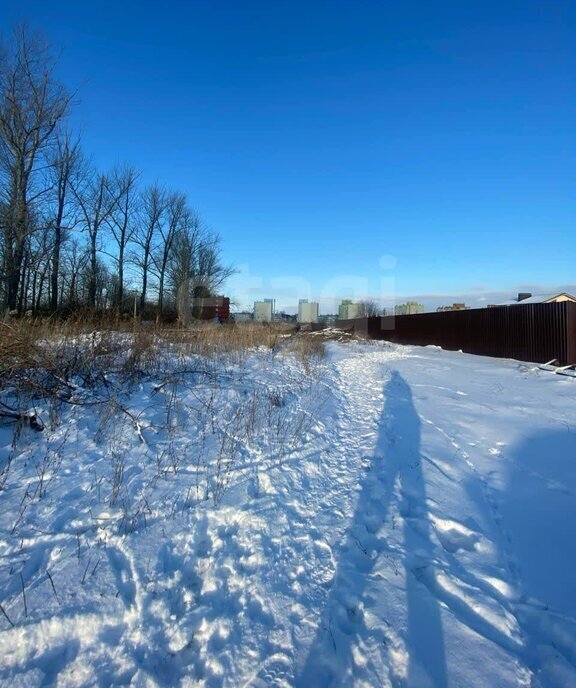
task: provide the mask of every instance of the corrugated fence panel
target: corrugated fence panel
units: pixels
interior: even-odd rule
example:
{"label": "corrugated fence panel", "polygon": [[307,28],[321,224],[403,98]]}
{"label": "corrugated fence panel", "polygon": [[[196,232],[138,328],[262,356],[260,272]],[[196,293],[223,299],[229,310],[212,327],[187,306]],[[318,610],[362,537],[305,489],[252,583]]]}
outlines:
{"label": "corrugated fence panel", "polygon": [[576,304],[568,304],[567,313],[567,330],[568,334],[567,341],[567,359],[571,362],[576,362]]}
{"label": "corrugated fence panel", "polygon": [[425,345],[437,345],[449,350],[460,350],[469,353],[537,362],[544,362],[556,358],[562,364],[576,363],[576,303],[563,302],[547,304],[531,304],[467,310],[337,321],[336,326],[342,328],[353,328],[356,332],[373,338],[408,344]]}

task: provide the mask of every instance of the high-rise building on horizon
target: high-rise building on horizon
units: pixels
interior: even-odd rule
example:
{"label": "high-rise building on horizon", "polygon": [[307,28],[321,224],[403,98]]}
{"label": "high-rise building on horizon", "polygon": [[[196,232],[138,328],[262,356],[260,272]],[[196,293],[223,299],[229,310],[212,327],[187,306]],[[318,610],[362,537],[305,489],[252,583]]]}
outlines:
{"label": "high-rise building on horizon", "polygon": [[254,304],[254,320],[261,322],[272,322],[274,314],[274,299],[266,299],[262,301],[256,301]]}
{"label": "high-rise building on horizon", "polygon": [[317,302],[310,302],[306,299],[300,299],[298,306],[298,323],[318,323],[319,305]]}
{"label": "high-rise building on horizon", "polygon": [[338,309],[338,319],[341,320],[353,319],[358,317],[360,310],[359,305],[350,300],[346,299],[347,300],[342,300],[340,305]]}

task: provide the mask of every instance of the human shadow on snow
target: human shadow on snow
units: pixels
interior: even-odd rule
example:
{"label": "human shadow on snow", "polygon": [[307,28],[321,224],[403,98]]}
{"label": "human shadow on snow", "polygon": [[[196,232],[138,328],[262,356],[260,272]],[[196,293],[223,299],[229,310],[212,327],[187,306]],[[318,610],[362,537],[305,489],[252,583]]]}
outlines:
{"label": "human shadow on snow", "polygon": [[[386,678],[377,674],[388,663],[387,630],[367,618],[363,608],[374,608],[381,603],[371,591],[371,586],[380,575],[376,570],[385,556],[400,573],[404,566],[406,599],[403,640],[408,651],[406,674],[401,683],[410,686],[446,686],[446,661],[439,603],[422,581],[433,556],[433,547],[420,454],[420,420],[414,406],[410,387],[397,371],[393,371],[384,391],[386,401],[375,455],[371,457],[361,487],[354,515],[339,553],[336,571],[318,629],[295,685],[300,687],[350,685],[361,681],[380,686]],[[394,494],[399,495],[403,521],[404,559],[399,561],[399,555],[388,546],[384,525]]]}
{"label": "human shadow on snow", "polygon": [[[498,500],[502,523],[515,564],[519,567],[518,574],[528,595],[551,607],[576,618],[576,577],[573,570],[576,565],[573,544],[576,540],[576,433],[568,429],[564,431],[542,431],[527,438],[507,454],[510,467],[505,491]],[[559,542],[565,546],[558,547]]]}
{"label": "human shadow on snow", "polygon": [[[576,669],[576,557],[574,546],[576,539],[576,433],[569,426],[565,429],[540,431],[529,436],[504,454],[509,465],[508,478],[501,492],[493,491],[493,506],[514,584],[518,589],[519,599],[515,600],[513,611],[522,629],[525,647],[524,657],[529,666],[538,673],[543,685],[573,685]],[[569,672],[570,678],[559,679],[555,672]]]}

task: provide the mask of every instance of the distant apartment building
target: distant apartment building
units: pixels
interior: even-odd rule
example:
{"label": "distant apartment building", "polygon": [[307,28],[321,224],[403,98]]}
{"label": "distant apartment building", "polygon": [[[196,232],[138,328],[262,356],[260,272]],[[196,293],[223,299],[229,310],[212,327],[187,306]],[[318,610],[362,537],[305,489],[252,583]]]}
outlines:
{"label": "distant apartment building", "polygon": [[254,304],[254,320],[261,322],[272,322],[274,314],[274,299],[266,299],[262,301],[256,301]]}
{"label": "distant apartment building", "polygon": [[406,315],[422,313],[424,312],[424,306],[414,301],[409,301],[404,304],[397,304],[394,309],[395,315]]}
{"label": "distant apartment building", "polygon": [[298,317],[297,319],[299,323],[317,323],[319,314],[319,304],[316,302],[310,302],[306,299],[300,299],[298,306]]}
{"label": "distant apartment building", "polygon": [[457,311],[470,309],[464,304],[466,303],[454,303],[450,306],[441,306],[437,308],[437,312]]}
{"label": "distant apartment building", "polygon": [[353,319],[359,317],[360,309],[359,305],[354,303],[350,300],[342,300],[338,310],[338,320],[344,320]]}

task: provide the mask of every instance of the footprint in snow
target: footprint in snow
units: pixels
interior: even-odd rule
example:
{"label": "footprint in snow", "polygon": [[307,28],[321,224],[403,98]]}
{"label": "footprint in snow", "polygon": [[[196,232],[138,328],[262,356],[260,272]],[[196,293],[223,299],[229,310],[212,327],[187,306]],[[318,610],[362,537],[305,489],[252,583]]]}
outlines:
{"label": "footprint in snow", "polygon": [[480,538],[479,534],[464,525],[453,520],[436,518],[434,521],[434,527],[439,541],[447,552],[454,553],[461,549],[471,551],[475,549],[476,544]]}
{"label": "footprint in snow", "polygon": [[109,547],[107,550],[110,565],[114,574],[119,594],[126,608],[130,608],[135,604],[136,592],[136,585],[133,577],[132,568],[128,559],[125,554],[115,547]]}
{"label": "footprint in snow", "polygon": [[247,493],[250,498],[255,499],[261,496],[259,479],[257,475],[251,477],[248,481],[247,488]]}
{"label": "footprint in snow", "polygon": [[314,570],[314,578],[322,585],[326,585],[330,584],[334,577],[335,573],[335,564],[331,548],[325,541],[318,541],[314,543],[314,548],[316,560]]}
{"label": "footprint in snow", "polygon": [[162,575],[166,574],[169,576],[179,569],[181,565],[181,559],[174,551],[174,546],[170,543],[164,543],[161,547],[158,553],[157,558],[156,571]]}
{"label": "footprint in snow", "polygon": [[372,534],[372,535],[377,533],[383,524],[383,519],[381,515],[375,512],[371,511],[365,515],[364,523],[365,527],[368,533]]}
{"label": "footprint in snow", "polygon": [[358,632],[358,627],[363,623],[364,617],[364,613],[362,605],[359,600],[349,599],[342,599],[339,604],[335,605],[331,613],[331,623],[337,627],[342,633],[349,636]]}
{"label": "footprint in snow", "polygon": [[209,535],[207,535],[199,540],[196,545],[196,553],[198,557],[203,558],[208,558],[212,550],[212,540]]}
{"label": "footprint in snow", "polygon": [[288,656],[281,653],[277,653],[265,660],[255,674],[246,684],[246,688],[286,688],[291,685],[292,671],[292,664]]}

